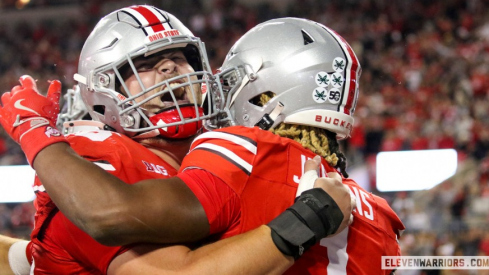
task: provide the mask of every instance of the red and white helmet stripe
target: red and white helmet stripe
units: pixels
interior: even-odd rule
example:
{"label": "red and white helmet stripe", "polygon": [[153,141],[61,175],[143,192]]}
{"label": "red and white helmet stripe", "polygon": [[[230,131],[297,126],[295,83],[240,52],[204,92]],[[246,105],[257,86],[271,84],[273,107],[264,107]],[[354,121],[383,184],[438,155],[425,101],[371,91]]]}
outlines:
{"label": "red and white helmet stripe", "polygon": [[172,29],[168,18],[164,16],[161,12],[154,8],[149,6],[134,6],[122,9],[121,11],[125,12],[131,15],[139,24],[143,29],[143,30],[147,36],[166,30]]}

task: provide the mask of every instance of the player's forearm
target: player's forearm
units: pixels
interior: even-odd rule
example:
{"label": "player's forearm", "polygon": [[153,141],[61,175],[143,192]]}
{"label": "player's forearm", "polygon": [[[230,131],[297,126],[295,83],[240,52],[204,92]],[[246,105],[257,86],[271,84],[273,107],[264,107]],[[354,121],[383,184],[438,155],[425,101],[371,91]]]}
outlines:
{"label": "player's forearm", "polygon": [[[88,161],[77,155],[67,144],[59,143],[47,147],[40,152],[36,158],[33,165],[47,192],[63,214],[81,229],[98,241],[106,245],[122,245],[138,242],[169,243],[195,241],[208,235],[209,226],[206,215],[199,201],[183,181],[178,178],[160,180],[149,180],[131,185],[127,184]],[[58,162],[63,164],[63,170],[59,170]]]}
{"label": "player's forearm", "polygon": [[[130,190],[126,190],[124,182],[76,154],[66,143],[56,143],[47,147],[40,152],[35,159],[33,165],[40,180],[50,196],[57,206],[73,223],[93,237],[104,231],[111,232],[110,224],[115,220],[118,219],[117,214],[121,212],[121,208],[125,207],[125,198],[130,195]],[[62,164],[60,171],[59,164]]]}
{"label": "player's forearm", "polygon": [[[264,225],[252,231],[205,246],[191,252],[191,260],[190,264],[187,268],[188,274],[207,274],[211,275],[216,274],[281,274],[287,270],[294,262],[292,257],[286,256],[279,251],[272,240],[270,228]],[[202,270],[209,271],[203,273]]]}
{"label": "player's forearm", "polygon": [[281,274],[293,264],[293,258],[284,256],[276,247],[272,241],[270,227],[262,226],[255,230],[201,247],[193,251],[187,247],[181,245],[165,247],[158,247],[150,245],[144,245],[138,246],[114,259],[108,269],[108,275],[136,275],[140,274],[185,275],[190,274],[208,275],[264,274]]}

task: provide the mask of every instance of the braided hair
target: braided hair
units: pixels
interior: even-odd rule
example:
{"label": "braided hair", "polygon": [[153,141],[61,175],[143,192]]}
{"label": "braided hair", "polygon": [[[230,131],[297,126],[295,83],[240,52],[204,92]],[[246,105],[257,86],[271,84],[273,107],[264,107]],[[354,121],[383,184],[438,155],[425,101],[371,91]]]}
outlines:
{"label": "braided hair", "polygon": [[[338,169],[345,178],[350,177],[346,171],[346,157],[340,150],[339,144],[336,138],[336,133],[330,131],[325,129],[310,126],[300,125],[282,123],[269,131],[280,136],[292,139],[300,143],[303,147],[324,158],[328,164],[337,169]],[[260,95],[258,105],[263,106],[276,94],[271,92],[267,92]]]}

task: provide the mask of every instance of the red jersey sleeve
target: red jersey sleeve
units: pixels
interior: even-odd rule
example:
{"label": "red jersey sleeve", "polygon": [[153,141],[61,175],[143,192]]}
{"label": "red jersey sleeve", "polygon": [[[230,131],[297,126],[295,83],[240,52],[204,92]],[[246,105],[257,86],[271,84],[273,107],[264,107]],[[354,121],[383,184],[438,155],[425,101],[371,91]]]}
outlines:
{"label": "red jersey sleeve", "polygon": [[187,169],[177,175],[177,176],[184,181],[187,185],[198,198],[206,213],[210,226],[210,234],[215,234],[229,229],[235,226],[239,222],[240,208],[239,198],[237,195],[223,180],[207,171],[200,169]]}
{"label": "red jersey sleeve", "polygon": [[238,129],[231,133],[229,128],[226,132],[218,130],[202,134],[193,141],[190,151],[183,161],[181,166],[180,171],[191,168],[199,168],[210,172],[221,179],[240,196],[245,186],[253,169],[253,165],[257,154],[257,148],[249,129],[242,127],[241,132],[237,133]]}

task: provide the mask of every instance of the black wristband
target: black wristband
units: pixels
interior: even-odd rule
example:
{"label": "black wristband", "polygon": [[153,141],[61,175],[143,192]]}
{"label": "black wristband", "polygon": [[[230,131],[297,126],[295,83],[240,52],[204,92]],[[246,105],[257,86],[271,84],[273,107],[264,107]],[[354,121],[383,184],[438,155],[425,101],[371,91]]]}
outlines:
{"label": "black wristband", "polygon": [[[306,220],[306,222],[316,234],[318,237],[323,238],[335,233],[338,229],[340,225],[344,218],[344,216],[341,210],[337,204],[329,194],[322,189],[318,188],[314,188],[309,190],[304,191],[298,199],[302,201],[314,211],[322,223],[324,227],[325,231],[323,235],[321,230],[314,226],[313,220]],[[295,204],[291,207],[293,208]]]}
{"label": "black wristband", "polygon": [[343,214],[334,200],[322,189],[315,188],[304,192],[293,205],[280,215],[268,224],[272,232],[272,239],[279,250],[285,255],[292,256],[297,259],[308,249],[323,238],[336,232],[343,219]]}
{"label": "black wristband", "polygon": [[279,250],[285,255],[292,256],[296,259],[305,251],[304,245],[310,243],[314,244],[315,236],[314,232],[304,223],[297,217],[295,213],[288,209],[268,224],[272,232],[272,239]]}

